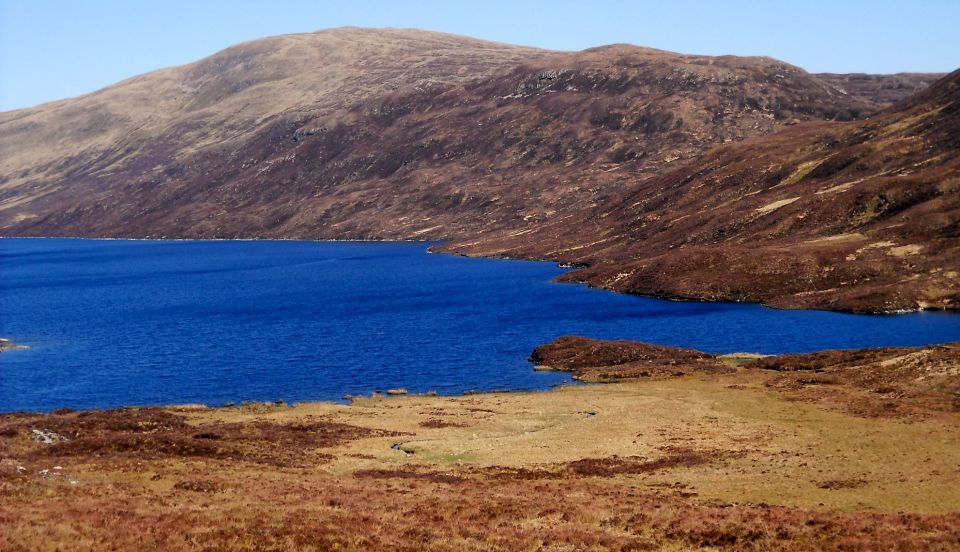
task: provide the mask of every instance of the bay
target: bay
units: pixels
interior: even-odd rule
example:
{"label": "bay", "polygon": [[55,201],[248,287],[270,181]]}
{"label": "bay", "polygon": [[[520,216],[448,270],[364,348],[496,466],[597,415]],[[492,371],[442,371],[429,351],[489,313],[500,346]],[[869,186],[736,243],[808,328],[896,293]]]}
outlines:
{"label": "bay", "polygon": [[550,280],[565,271],[553,263],[465,258],[426,252],[430,243],[262,241],[158,241],[0,238],[0,335],[31,348],[0,353],[0,411],[185,403],[219,404],[251,400],[328,400],[392,388],[444,394],[496,390],[537,390],[569,382],[567,374],[534,372],[526,359],[535,346],[567,334],[639,340],[717,352],[807,352],[830,348],[919,345],[960,340],[960,316],[953,314],[856,315],[816,311],[784,311],[748,304],[677,302],[623,295]]}

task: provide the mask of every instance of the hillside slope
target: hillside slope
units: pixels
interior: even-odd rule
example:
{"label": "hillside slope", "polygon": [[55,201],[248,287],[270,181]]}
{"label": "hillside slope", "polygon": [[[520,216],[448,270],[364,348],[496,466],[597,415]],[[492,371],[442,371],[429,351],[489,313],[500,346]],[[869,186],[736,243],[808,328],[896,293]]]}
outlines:
{"label": "hillside slope", "polygon": [[463,238],[491,228],[513,228],[591,206],[631,184],[700,154],[717,144],[770,133],[803,120],[860,118],[881,105],[867,96],[849,94],[797,68],[769,58],[703,57],[616,44],[576,53],[558,53],[409,30],[338,29],[310,34],[277,37],[240,45],[188,66],[155,72],[87,96],[0,115],[0,145],[5,153],[0,170],[0,233],[7,235],[60,235],[112,237]]}
{"label": "hillside slope", "polygon": [[[814,75],[774,59],[685,55],[627,45],[613,45],[577,52],[552,52],[416,30],[344,28],[247,42],[189,65],[149,73],[81,97],[0,114],[0,236],[30,236],[460,240],[449,249],[465,253],[557,258],[592,265],[569,277],[616,290],[681,298],[761,301],[772,305],[878,311],[920,308],[955,308],[957,303],[955,74],[906,101],[905,95],[923,88],[932,75]],[[865,123],[853,122],[888,108]]]}
{"label": "hillside slope", "polygon": [[[129,191],[152,181],[168,192],[180,184],[172,175],[202,152],[235,151],[266,128],[306,117],[323,118],[328,126],[350,121],[352,108],[367,99],[401,91],[417,91],[441,82],[467,81],[545,55],[547,51],[487,42],[464,37],[413,30],[341,28],[314,33],[277,36],[237,45],[192,64],[154,71],[80,97],[0,114],[0,227],[85,205],[117,213],[119,218],[134,217],[141,207],[130,203]],[[44,226],[40,234],[61,234],[54,226]],[[93,230],[81,234],[97,235]]]}
{"label": "hillside slope", "polygon": [[901,73],[885,75],[878,75],[859,73],[852,74],[816,73],[815,77],[848,94],[877,104],[884,107],[888,107],[908,97],[925,89],[934,82],[945,76],[945,73]]}
{"label": "hillside slope", "polygon": [[929,88],[864,122],[802,124],[767,137],[718,148],[679,169],[644,181],[589,212],[569,214],[544,226],[516,231],[488,233],[481,238],[449,245],[450,250],[471,254],[553,258],[592,265],[565,278],[619,291],[687,299],[757,301],[780,307],[824,308],[862,312],[960,308],[960,74],[957,70]]}

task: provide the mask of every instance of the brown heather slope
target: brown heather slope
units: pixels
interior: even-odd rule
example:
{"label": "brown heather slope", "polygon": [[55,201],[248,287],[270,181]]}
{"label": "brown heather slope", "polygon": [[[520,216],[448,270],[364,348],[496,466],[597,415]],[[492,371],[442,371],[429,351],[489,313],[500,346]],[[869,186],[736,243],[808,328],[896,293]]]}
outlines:
{"label": "brown heather slope", "polygon": [[852,96],[865,99],[887,107],[925,89],[934,82],[946,75],[942,73],[903,73],[884,75],[876,75],[860,73],[852,74],[820,73],[814,75],[819,79]]}
{"label": "brown heather slope", "polygon": [[672,172],[644,180],[591,211],[568,213],[545,225],[510,232],[492,232],[474,240],[450,244],[445,249],[466,254],[549,258],[591,265],[563,278],[613,290],[683,299],[755,301],[779,307],[832,309],[864,312],[916,309],[958,309],[960,303],[960,70],[943,78],[930,88],[863,122],[824,122],[799,125],[776,134],[718,148]]}
{"label": "brown heather slope", "polygon": [[463,238],[491,228],[516,228],[589,206],[643,178],[702,154],[713,145],[771,132],[801,120],[860,118],[882,105],[866,96],[849,95],[797,68],[769,58],[704,57],[619,45],[572,53],[553,53],[419,31],[339,29],[266,39],[237,46],[194,64],[144,75],[90,95],[0,115],[0,147],[4,152],[0,173],[0,233],[11,236],[60,235],[114,237]]}
{"label": "brown heather slope", "polygon": [[[188,65],[154,71],[80,97],[0,114],[0,209],[4,227],[42,214],[98,204],[100,209],[131,224],[144,206],[129,204],[131,190],[158,182],[166,195],[178,193],[177,173],[192,165],[199,151],[220,154],[237,150],[266,128],[309,117],[321,118],[330,128],[353,119],[352,108],[371,98],[425,89],[438,83],[468,81],[547,55],[548,51],[482,41],[459,36],[413,30],[340,28],[320,32],[277,36],[240,44]],[[52,224],[40,233],[61,234]],[[98,235],[92,229],[84,235]]]}
{"label": "brown heather slope", "polygon": [[[956,143],[952,91],[876,116],[868,123],[814,123],[778,132],[801,121],[859,119],[923,86],[929,75],[814,75],[770,58],[704,57],[616,44],[575,53],[551,52],[413,30],[347,28],[264,39],[237,46],[190,65],[153,72],[79,98],[0,114],[0,236],[362,239],[473,239],[450,248],[465,253],[557,258],[593,264],[570,278],[617,290],[682,298],[760,301],[780,306],[879,311],[956,305],[954,178]],[[754,140],[707,153],[718,144]]]}

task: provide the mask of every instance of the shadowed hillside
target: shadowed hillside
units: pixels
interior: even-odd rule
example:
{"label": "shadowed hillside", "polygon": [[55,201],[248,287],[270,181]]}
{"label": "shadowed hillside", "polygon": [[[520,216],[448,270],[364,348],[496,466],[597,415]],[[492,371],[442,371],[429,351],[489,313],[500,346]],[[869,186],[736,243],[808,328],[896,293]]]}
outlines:
{"label": "shadowed hillside", "polygon": [[863,122],[802,124],[774,135],[717,149],[673,171],[637,184],[605,204],[586,213],[572,213],[545,226],[517,232],[501,233],[451,246],[453,250],[474,254],[558,258],[592,265],[565,278],[620,291],[688,299],[720,299],[763,302],[781,307],[808,307],[863,311],[958,307],[960,189],[960,72],[954,72],[924,91]]}
{"label": "shadowed hillside", "polygon": [[862,98],[886,106],[892,105],[908,96],[921,91],[937,80],[946,75],[942,73],[902,73],[886,75],[875,75],[859,73],[853,74],[818,73],[814,75],[819,79],[852,96]]}

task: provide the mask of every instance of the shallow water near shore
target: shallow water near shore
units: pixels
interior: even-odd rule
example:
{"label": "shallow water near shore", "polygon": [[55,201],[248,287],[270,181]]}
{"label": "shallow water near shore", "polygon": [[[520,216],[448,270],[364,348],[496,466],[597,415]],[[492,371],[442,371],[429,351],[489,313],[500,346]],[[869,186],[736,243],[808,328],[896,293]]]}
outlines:
{"label": "shallow water near shore", "polygon": [[525,359],[533,347],[565,334],[631,339],[718,352],[806,352],[830,348],[918,345],[960,340],[960,315],[939,313],[873,316],[810,311],[784,311],[746,304],[675,302],[629,296],[549,281],[565,271],[552,263],[465,258],[427,253],[428,243],[253,241],[152,241],[50,239],[0,239],[0,334],[30,348],[0,353],[0,411],[182,403],[218,404],[248,400],[327,400],[401,387],[411,392],[461,393],[468,390],[541,390],[570,380],[566,374],[534,372]]}

